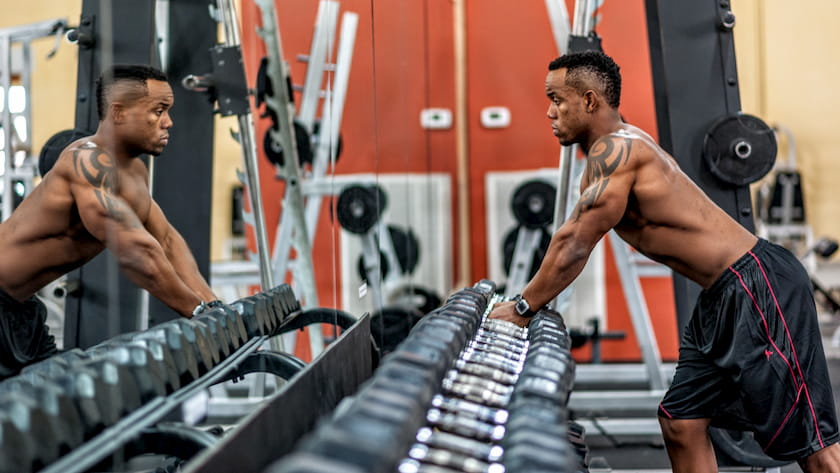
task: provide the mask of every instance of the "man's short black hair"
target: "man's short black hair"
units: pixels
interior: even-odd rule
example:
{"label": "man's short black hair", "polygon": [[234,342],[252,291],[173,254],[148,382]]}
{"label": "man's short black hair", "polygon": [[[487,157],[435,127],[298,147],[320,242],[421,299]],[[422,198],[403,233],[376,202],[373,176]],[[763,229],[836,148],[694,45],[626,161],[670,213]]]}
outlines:
{"label": "man's short black hair", "polygon": [[161,71],[148,65],[136,65],[116,64],[102,72],[96,83],[96,97],[99,120],[103,120],[106,114],[109,105],[106,101],[106,96],[109,89],[115,84],[124,81],[133,81],[146,88],[147,80],[152,79],[152,80],[167,81],[167,76]]}
{"label": "man's short black hair", "polygon": [[616,110],[620,105],[621,82],[620,68],[610,57],[600,51],[587,51],[567,54],[552,60],[548,67],[549,71],[567,68],[567,74],[565,80],[566,84],[582,92],[589,86],[591,87],[593,79],[599,86],[608,104]]}

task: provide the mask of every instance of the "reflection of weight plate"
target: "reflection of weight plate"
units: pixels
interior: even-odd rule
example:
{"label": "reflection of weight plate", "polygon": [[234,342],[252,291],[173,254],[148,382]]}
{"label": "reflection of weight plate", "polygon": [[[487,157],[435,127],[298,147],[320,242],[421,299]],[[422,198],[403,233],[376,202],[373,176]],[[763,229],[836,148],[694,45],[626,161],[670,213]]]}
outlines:
{"label": "reflection of weight plate", "polygon": [[[415,234],[409,229],[405,231],[395,226],[389,224],[387,228],[393,243],[394,249],[399,267],[400,273],[406,275],[410,274],[415,270],[419,260],[419,242]],[[387,259],[382,251],[379,252],[381,275],[382,280],[386,279],[390,270]],[[360,255],[357,267],[359,277],[363,280],[367,280],[363,257]],[[378,234],[377,236],[377,247],[378,245]]]}
{"label": "reflection of weight plate", "polygon": [[[294,122],[295,138],[299,159],[299,164],[301,165],[306,162],[311,162],[311,146],[310,137],[303,125],[296,121]],[[274,164],[281,167],[284,165],[284,151],[279,143],[275,143],[271,137],[271,129],[267,129],[265,133],[263,145],[265,154],[269,161]]]}
{"label": "reflection of weight plate", "polygon": [[722,466],[776,467],[790,464],[793,461],[782,461],[773,459],[766,455],[754,437],[752,432],[746,432],[710,427],[708,432]]}
{"label": "reflection of weight plate", "polygon": [[553,221],[556,191],[554,186],[546,182],[537,180],[530,180],[518,186],[514,193],[511,205],[513,213],[517,221],[528,228],[539,228],[545,226]]}
{"label": "reflection of weight plate", "polygon": [[[506,275],[510,275],[510,270],[515,250],[518,233],[521,227],[517,226],[506,234],[503,244],[503,268]],[[538,229],[541,233],[540,246],[532,250],[532,257],[531,270],[528,277],[529,279],[533,278],[543,259],[550,243],[551,235],[543,228]]]}
{"label": "reflection of weight plate", "polygon": [[777,144],[775,135],[771,128],[759,118],[744,113],[738,113],[725,116],[715,122],[705,136],[703,147],[703,158],[713,175],[722,181],[737,186],[745,185],[759,180],[771,170],[774,164],[777,152]]}
{"label": "reflection of weight plate", "polygon": [[41,149],[39,156],[38,168],[41,176],[45,176],[48,171],[52,168],[63,150],[72,142],[83,137],[92,135],[92,133],[77,129],[69,129],[58,132],[50,137]]}
{"label": "reflection of weight plate", "polygon": [[[311,147],[312,153],[314,156],[314,152],[317,148],[320,137],[320,130],[321,122],[320,120],[316,120],[313,125],[313,131],[311,139]],[[335,149],[335,162],[338,162],[342,152],[343,148],[343,140],[340,131],[338,135],[337,141],[334,145]],[[305,162],[307,162],[311,165],[315,159],[311,154]]]}
{"label": "reflection of weight plate", "polygon": [[366,234],[378,220],[387,203],[384,192],[378,185],[360,185],[356,184],[345,187],[341,192],[336,203],[336,212],[339,223],[347,231],[357,234]]}
{"label": "reflection of weight plate", "polygon": [[413,327],[424,315],[415,309],[400,307],[385,307],[380,311],[374,312],[370,319],[370,328],[371,336],[378,345],[381,351],[381,356],[389,353],[406,338]]}
{"label": "reflection of weight plate", "polygon": [[[312,165],[314,158],[314,153],[318,145],[320,125],[320,121],[316,121],[313,126],[313,131],[312,136],[308,133],[303,125],[297,121],[294,120],[295,138],[299,160],[299,165],[303,166],[307,164]],[[265,132],[263,145],[265,154],[269,161],[278,166],[283,166],[284,162],[284,153],[282,148],[279,144],[274,142],[271,138],[270,129]],[[340,134],[336,146],[336,163],[342,151],[342,139]]]}
{"label": "reflection of weight plate", "polygon": [[441,304],[441,298],[431,290],[415,285],[406,285],[389,292],[386,299],[389,306],[405,307],[418,309],[421,314],[427,314],[438,308]]}

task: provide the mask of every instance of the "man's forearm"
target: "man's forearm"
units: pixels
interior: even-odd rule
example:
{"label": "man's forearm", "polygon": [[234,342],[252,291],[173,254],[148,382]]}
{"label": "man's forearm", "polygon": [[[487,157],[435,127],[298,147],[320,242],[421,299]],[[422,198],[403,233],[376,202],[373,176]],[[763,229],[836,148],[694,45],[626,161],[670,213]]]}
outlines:
{"label": "man's forearm", "polygon": [[588,252],[577,247],[576,243],[566,238],[559,238],[555,237],[550,244],[539,270],[522,291],[521,295],[535,311],[549,303],[561,292],[573,282],[583,269],[588,258]]}
{"label": "man's forearm", "polygon": [[200,272],[191,251],[182,237],[178,235],[171,237],[165,250],[166,255],[178,276],[182,279],[183,282],[203,299],[208,302],[217,298],[207,282]]}
{"label": "man's forearm", "polygon": [[164,255],[162,250],[152,248],[135,254],[119,255],[120,264],[124,272],[133,283],[147,291],[166,305],[183,316],[190,317],[194,308],[200,304],[203,297],[187,285],[180,277]]}

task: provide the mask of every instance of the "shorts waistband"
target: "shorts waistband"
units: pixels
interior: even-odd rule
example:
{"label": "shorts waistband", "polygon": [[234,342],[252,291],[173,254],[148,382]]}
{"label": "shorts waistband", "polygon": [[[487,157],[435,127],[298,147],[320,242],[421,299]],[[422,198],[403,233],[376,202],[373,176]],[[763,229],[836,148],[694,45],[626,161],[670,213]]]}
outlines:
{"label": "shorts waistband", "polygon": [[703,290],[703,295],[715,295],[721,291],[726,287],[737,277],[732,270],[739,272],[747,266],[756,263],[750,253],[756,254],[764,251],[771,243],[760,237],[753,248],[743,255],[734,263],[728,267],[708,289]]}
{"label": "shorts waistband", "polygon": [[16,299],[4,291],[5,290],[0,289],[0,302],[4,305],[9,308],[24,308],[29,300],[30,300],[36,296],[30,297],[27,301],[21,302]]}

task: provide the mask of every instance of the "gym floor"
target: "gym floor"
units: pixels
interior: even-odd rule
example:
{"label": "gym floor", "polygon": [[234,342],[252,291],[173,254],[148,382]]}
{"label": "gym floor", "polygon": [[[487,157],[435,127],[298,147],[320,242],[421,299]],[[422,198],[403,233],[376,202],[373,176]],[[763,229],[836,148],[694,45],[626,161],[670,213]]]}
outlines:
{"label": "gym floor", "polygon": [[[630,471],[634,472],[653,471],[663,473],[671,470],[661,437],[652,442],[650,438],[632,438],[622,439],[623,445],[618,447],[601,437],[587,437],[587,443],[590,448],[590,459],[603,458],[613,471]],[[824,347],[828,362],[836,409],[840,414],[840,346],[833,346],[831,340],[834,333],[840,326],[840,314],[833,314],[824,310],[818,305],[820,311],[820,321]],[[818,266],[815,276],[826,288],[840,288],[840,263],[823,263]],[[780,473],[802,473],[801,469],[796,463],[780,468]],[[591,472],[610,470],[599,469],[593,462]]]}

